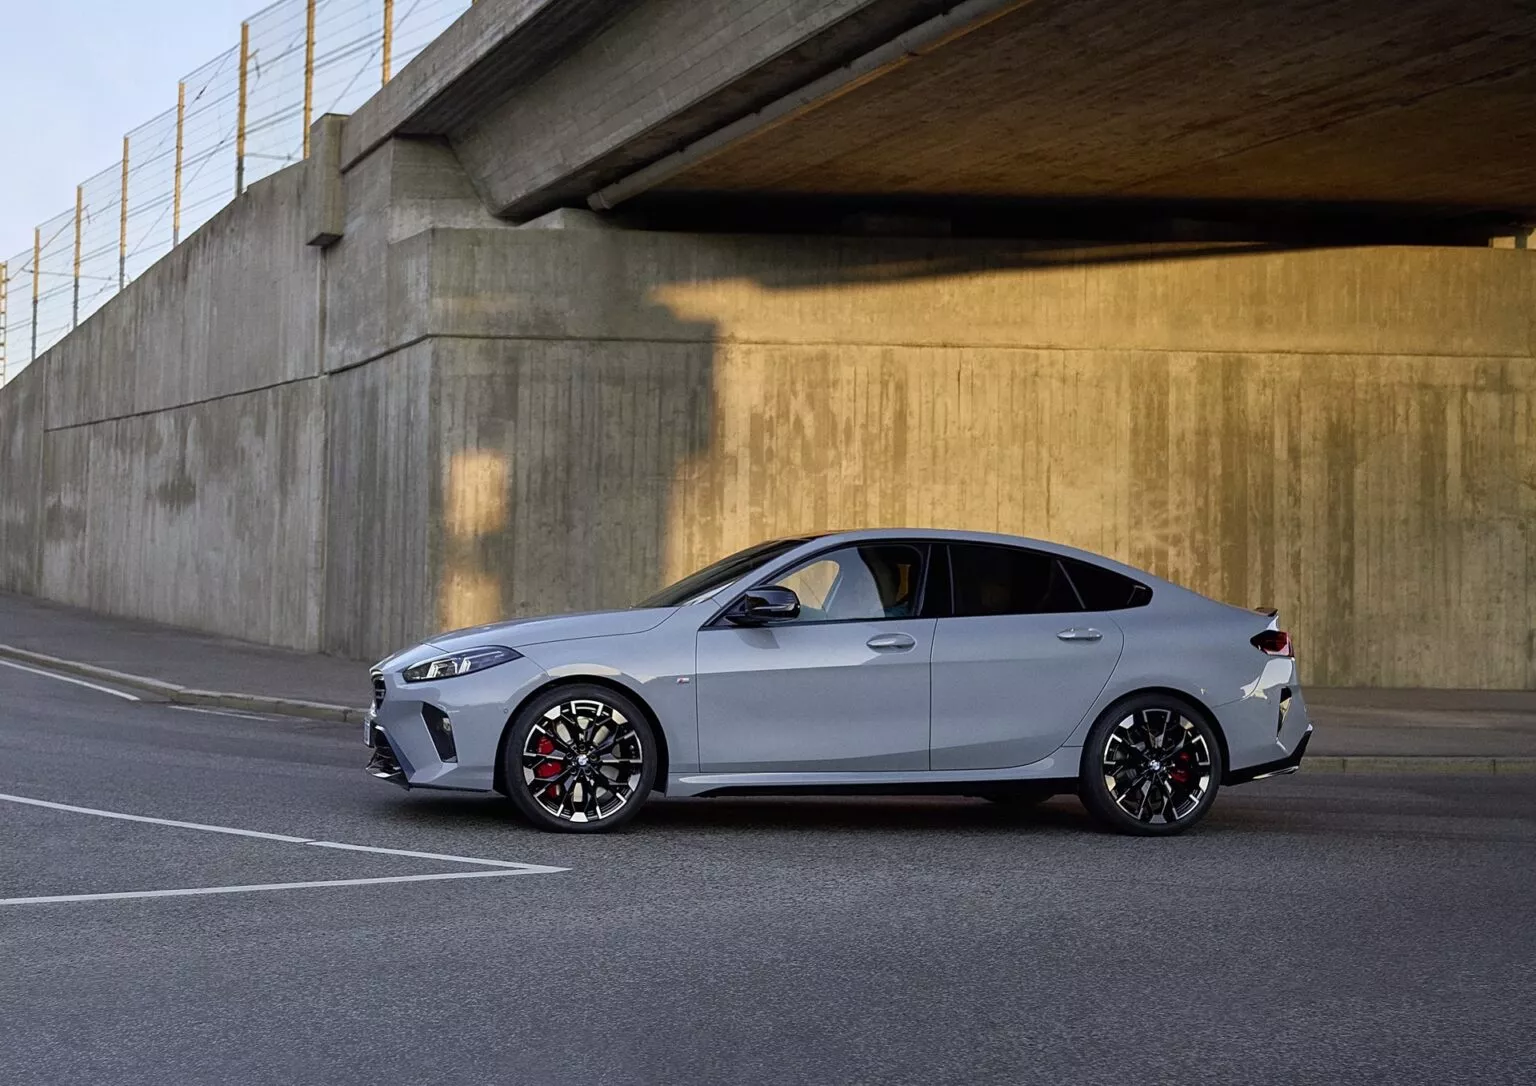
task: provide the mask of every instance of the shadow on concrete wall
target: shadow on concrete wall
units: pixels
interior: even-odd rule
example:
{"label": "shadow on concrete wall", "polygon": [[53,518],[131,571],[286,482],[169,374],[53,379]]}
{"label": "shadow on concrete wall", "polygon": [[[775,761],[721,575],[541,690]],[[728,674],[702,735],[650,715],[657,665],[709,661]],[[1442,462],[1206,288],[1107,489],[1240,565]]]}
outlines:
{"label": "shadow on concrete wall", "polygon": [[443,460],[436,629],[452,629],[518,616],[629,605],[668,576],[669,494],[674,479],[711,446],[714,327],[708,323],[679,320],[647,298],[646,284],[609,281],[600,284],[605,307],[640,315],[650,331],[644,340],[562,337],[443,342],[435,363]]}
{"label": "shadow on concrete wall", "polygon": [[[1308,656],[1311,681],[1334,685],[1536,687],[1524,604],[1533,574],[1532,436],[1520,424],[1536,407],[1521,293],[1524,270],[1484,250],[1373,249],[1274,243],[1158,246],[914,242],[767,247],[767,258],[742,257],[739,275],[660,277],[649,293],[680,319],[713,327],[708,438],[674,476],[663,568],[673,576],[756,540],[796,532],[882,526],[950,526],[1049,538],[1108,554],[1240,606],[1280,606]],[[1446,638],[1381,637],[1381,629],[1460,631]],[[1475,632],[1491,624],[1500,631],[1495,652]]]}

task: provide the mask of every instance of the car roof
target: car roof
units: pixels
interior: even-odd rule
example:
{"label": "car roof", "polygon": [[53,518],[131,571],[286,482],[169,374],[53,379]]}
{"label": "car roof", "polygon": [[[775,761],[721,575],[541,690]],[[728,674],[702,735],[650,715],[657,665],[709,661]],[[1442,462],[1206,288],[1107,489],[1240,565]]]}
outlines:
{"label": "car roof", "polygon": [[1111,569],[1155,587],[1160,586],[1190,591],[1150,573],[1098,553],[1046,540],[1000,533],[934,528],[877,528],[848,530],[817,534],[807,534],[803,544],[782,556],[786,559],[812,549],[819,550],[829,546],[884,540],[912,540],[965,542],[1029,548],[1045,553],[1082,560]]}

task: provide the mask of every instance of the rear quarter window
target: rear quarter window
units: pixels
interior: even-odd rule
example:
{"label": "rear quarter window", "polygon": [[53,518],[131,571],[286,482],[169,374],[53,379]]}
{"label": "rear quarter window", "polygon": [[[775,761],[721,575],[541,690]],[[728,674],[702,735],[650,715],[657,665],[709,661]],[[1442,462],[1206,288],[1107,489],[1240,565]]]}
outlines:
{"label": "rear quarter window", "polygon": [[1088,562],[1070,558],[1061,558],[1062,562],[1087,611],[1108,611],[1143,606],[1150,602],[1152,595],[1150,588],[1128,577]]}

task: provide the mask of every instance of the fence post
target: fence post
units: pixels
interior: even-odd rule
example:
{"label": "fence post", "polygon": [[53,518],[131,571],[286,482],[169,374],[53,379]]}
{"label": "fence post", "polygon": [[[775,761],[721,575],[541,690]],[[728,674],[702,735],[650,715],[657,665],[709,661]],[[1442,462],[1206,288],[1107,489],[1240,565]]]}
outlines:
{"label": "fence post", "polygon": [[394,22],[394,7],[393,0],[383,0],[383,30],[382,53],[382,84],[387,84],[391,77],[391,59]]}
{"label": "fence post", "polygon": [[79,316],[83,205],[83,185],[77,185],[74,226],[72,314],[71,330],[78,327]]}
{"label": "fence post", "polygon": [[125,135],[123,141],[123,149],[121,170],[119,252],[119,290],[125,289],[126,281],[126,269],[128,229],[128,198],[130,155],[130,137]]}
{"label": "fence post", "polygon": [[239,60],[237,123],[237,152],[235,193],[237,197],[243,193],[243,189],[246,131],[249,44],[249,24],[242,21]]}
{"label": "fence post", "polygon": [[303,128],[303,157],[307,159],[310,153],[310,131],[312,120],[315,38],[316,0],[307,0],[306,11],[306,33],[304,81]]}
{"label": "fence post", "polygon": [[181,218],[185,107],[185,82],[178,82],[177,122],[175,152],[173,195],[173,246],[179,243]]}
{"label": "fence post", "polygon": [[37,227],[34,231],[33,274],[31,337],[30,361],[35,361],[37,353],[37,328],[40,299],[41,228]]}
{"label": "fence post", "polygon": [[8,283],[8,264],[0,261],[0,387],[5,383],[7,362],[6,351],[8,324],[7,305]]}

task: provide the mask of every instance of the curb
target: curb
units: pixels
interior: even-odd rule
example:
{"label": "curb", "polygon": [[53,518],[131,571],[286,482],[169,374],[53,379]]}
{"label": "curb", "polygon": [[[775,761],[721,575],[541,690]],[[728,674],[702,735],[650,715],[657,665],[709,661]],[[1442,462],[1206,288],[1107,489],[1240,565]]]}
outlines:
{"label": "curb", "polygon": [[222,708],[294,716],[337,723],[360,724],[367,713],[364,709],[306,700],[193,689],[149,678],[0,644],[0,657],[133,690],[173,704]]}
{"label": "curb", "polygon": [[1301,772],[1337,774],[1400,774],[1407,773],[1430,774],[1508,774],[1536,772],[1536,757],[1524,756],[1328,756],[1308,756],[1302,763]]}

